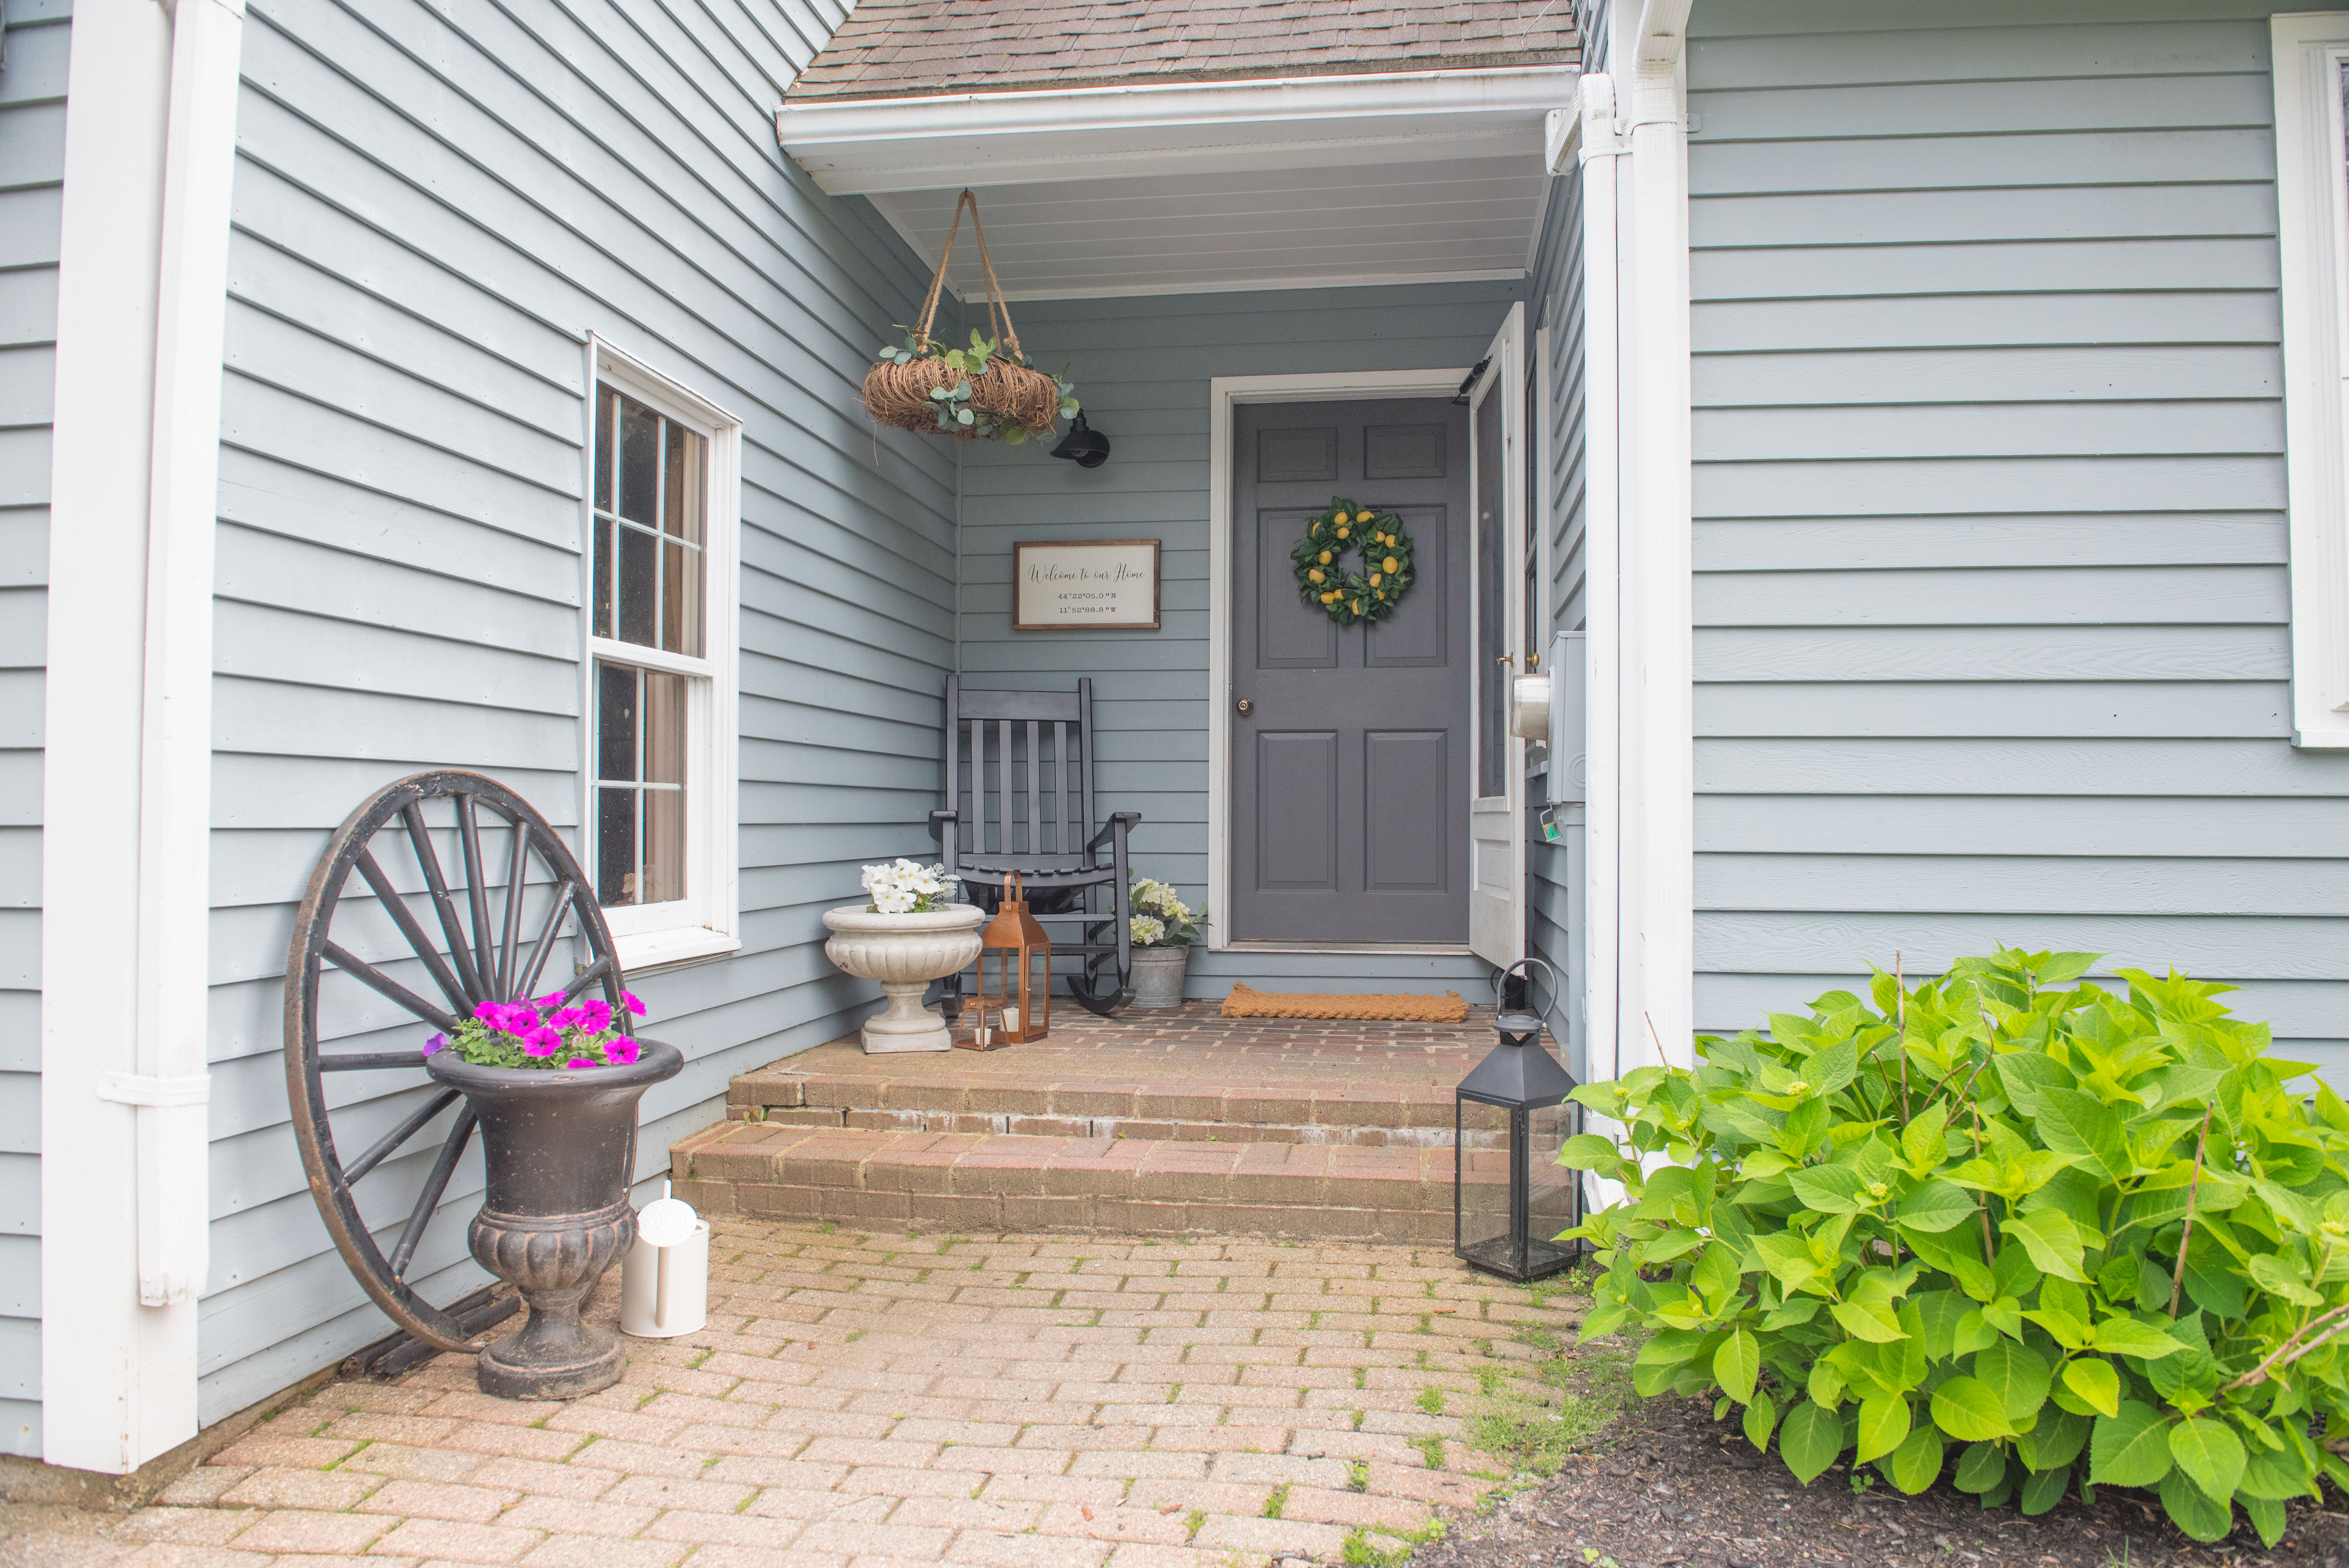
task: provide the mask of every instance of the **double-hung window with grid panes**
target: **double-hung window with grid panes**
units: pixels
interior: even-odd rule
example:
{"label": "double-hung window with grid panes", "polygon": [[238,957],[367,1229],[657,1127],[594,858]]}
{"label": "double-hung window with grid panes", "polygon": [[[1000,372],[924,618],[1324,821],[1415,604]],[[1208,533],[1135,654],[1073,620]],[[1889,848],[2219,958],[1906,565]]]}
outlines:
{"label": "double-hung window with grid panes", "polygon": [[594,408],[588,619],[590,736],[587,838],[595,889],[624,951],[635,947],[638,962],[657,961],[663,932],[707,947],[707,936],[730,934],[731,840],[732,783],[711,775],[731,768],[713,742],[730,720],[730,665],[714,645],[714,631],[731,623],[712,571],[725,521],[715,507],[717,442],[710,428],[610,379],[598,380]]}

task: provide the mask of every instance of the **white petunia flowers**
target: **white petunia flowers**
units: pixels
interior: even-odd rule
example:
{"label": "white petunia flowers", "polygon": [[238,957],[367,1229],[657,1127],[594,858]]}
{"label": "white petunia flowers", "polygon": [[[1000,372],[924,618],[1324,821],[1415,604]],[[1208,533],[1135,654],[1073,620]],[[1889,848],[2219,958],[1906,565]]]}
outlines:
{"label": "white petunia flowers", "polygon": [[862,885],[871,898],[867,912],[892,914],[930,913],[946,908],[957,883],[945,875],[942,864],[926,867],[901,856],[893,862],[863,867]]}

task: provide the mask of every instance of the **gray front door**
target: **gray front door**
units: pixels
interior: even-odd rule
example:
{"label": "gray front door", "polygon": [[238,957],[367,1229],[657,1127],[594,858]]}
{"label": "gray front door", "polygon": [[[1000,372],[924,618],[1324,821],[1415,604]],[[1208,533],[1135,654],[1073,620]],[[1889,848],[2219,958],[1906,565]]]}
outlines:
{"label": "gray front door", "polygon": [[[1436,399],[1242,406],[1235,410],[1231,686],[1230,935],[1237,941],[1461,944],[1468,940],[1470,881],[1469,411]],[[1414,543],[1417,580],[1388,620],[1340,628],[1317,606],[1300,602],[1289,555],[1309,521],[1336,496],[1399,515]]]}

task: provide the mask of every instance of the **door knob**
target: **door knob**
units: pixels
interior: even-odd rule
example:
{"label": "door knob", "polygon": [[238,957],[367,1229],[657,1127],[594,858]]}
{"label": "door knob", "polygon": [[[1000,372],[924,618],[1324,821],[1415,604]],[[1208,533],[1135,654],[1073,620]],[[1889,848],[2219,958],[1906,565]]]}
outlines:
{"label": "door knob", "polygon": [[1236,707],[1237,712],[1243,717],[1250,716],[1253,711],[1253,703],[1251,698],[1242,697],[1237,700]]}

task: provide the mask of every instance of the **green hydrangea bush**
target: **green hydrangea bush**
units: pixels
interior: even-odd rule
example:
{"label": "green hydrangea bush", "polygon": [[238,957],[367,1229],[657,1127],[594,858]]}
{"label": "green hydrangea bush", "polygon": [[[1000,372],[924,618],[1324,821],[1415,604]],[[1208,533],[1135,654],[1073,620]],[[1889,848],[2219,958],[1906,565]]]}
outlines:
{"label": "green hydrangea bush", "polygon": [[2077,983],[2099,955],[2001,951],[1910,990],[1879,974],[1870,1001],[1841,990],[1730,1040],[1703,1037],[1694,1070],[1646,1067],[1575,1096],[1621,1130],[1574,1137],[1561,1161],[1620,1182],[1628,1194],[1577,1228],[1606,1271],[1582,1336],[1644,1328],[1633,1379],[1640,1394],[1715,1395],[1717,1418],[1742,1405],[1744,1432],[1807,1484],[1844,1455],[1915,1494],[1955,1464],[1956,1486],[2034,1514],[2101,1484],[2153,1488],[2181,1531],[2206,1542],[2227,1535],[2239,1505],[2271,1547],[2282,1537],[2285,1501],[2349,1478],[2331,1442],[2348,1444],[2349,1207],[2349,1107],[2302,1064],[2268,1058],[2268,1026],[2236,1019],[2211,997],[2227,986],[2125,969],[2128,996]]}

